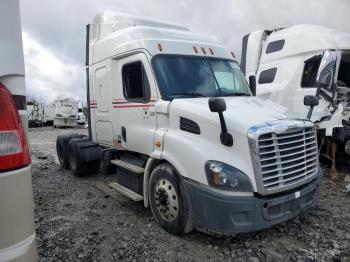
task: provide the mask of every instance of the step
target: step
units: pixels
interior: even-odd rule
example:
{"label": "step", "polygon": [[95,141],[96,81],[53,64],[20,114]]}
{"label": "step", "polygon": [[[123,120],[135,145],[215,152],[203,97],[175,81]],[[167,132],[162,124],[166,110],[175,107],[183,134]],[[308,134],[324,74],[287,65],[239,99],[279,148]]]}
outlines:
{"label": "step", "polygon": [[138,174],[143,174],[144,172],[144,168],[141,167],[130,163],[122,160],[116,159],[112,160],[111,159],[111,164],[113,164],[115,165],[123,168]]}
{"label": "step", "polygon": [[138,201],[142,201],[144,197],[135,192],[123,186],[116,182],[114,182],[109,184],[109,187],[114,189],[120,193],[124,195],[132,200],[137,202]]}

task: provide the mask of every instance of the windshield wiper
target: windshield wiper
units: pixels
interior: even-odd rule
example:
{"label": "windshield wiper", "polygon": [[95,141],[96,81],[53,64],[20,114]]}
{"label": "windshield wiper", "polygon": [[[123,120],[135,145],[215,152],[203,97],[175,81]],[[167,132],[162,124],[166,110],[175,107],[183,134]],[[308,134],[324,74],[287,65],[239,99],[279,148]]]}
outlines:
{"label": "windshield wiper", "polygon": [[238,92],[235,92],[231,93],[221,94],[221,96],[252,96],[248,93]]}
{"label": "windshield wiper", "polygon": [[206,96],[200,93],[192,92],[190,93],[177,93],[169,95],[171,96],[186,96],[201,97],[206,97]]}

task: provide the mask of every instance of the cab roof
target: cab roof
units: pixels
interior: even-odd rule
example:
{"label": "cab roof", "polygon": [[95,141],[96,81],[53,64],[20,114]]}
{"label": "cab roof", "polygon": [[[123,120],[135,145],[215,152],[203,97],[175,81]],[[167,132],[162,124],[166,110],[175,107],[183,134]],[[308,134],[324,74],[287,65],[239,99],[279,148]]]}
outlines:
{"label": "cab roof", "polygon": [[[268,36],[262,50],[264,55],[265,59],[272,59],[275,57],[289,56],[309,52],[315,52],[330,49],[335,49],[350,50],[350,34],[322,26],[312,25],[295,25],[286,28],[267,31]],[[266,54],[267,47],[270,43],[279,40],[284,40],[284,47],[279,51]]]}
{"label": "cab roof", "polygon": [[93,64],[107,58],[135,50],[143,49],[147,50],[150,55],[165,54],[202,55],[232,59],[230,51],[216,38],[211,36],[207,36],[191,32],[185,26],[175,23],[143,16],[129,15],[122,13],[108,11],[95,17],[94,22],[90,26],[89,46],[91,57],[88,64]]}

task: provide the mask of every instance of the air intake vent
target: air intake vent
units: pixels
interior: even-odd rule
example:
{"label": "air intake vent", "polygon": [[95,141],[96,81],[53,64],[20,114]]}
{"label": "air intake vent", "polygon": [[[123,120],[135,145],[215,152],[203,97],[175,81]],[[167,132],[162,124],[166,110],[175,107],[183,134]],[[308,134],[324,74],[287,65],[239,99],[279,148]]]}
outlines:
{"label": "air intake vent", "polygon": [[195,122],[189,119],[182,117],[180,117],[180,129],[187,132],[195,134],[200,134],[200,129],[199,125]]}

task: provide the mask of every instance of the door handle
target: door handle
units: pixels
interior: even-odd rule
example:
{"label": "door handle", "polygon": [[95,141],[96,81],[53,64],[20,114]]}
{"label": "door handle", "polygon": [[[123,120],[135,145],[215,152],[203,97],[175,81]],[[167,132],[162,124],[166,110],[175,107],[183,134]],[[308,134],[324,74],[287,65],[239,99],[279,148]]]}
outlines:
{"label": "door handle", "polygon": [[127,142],[126,131],[126,129],[123,125],[121,128],[122,137],[124,142]]}

